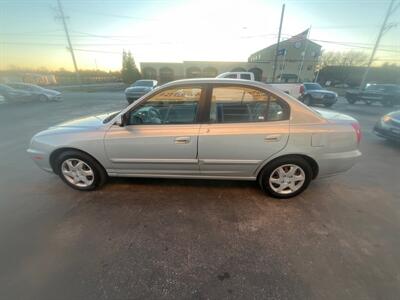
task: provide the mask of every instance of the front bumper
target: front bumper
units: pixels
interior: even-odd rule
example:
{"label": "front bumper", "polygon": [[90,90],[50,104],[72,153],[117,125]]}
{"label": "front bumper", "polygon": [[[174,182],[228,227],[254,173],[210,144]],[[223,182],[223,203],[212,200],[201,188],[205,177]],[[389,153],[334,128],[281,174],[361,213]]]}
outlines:
{"label": "front bumper", "polygon": [[61,94],[59,95],[54,95],[48,96],[49,100],[52,101],[60,101],[62,100],[62,96]]}
{"label": "front bumper", "polygon": [[50,164],[50,159],[48,153],[38,150],[30,148],[26,150],[28,154],[38,167],[48,172],[53,172],[53,170]]}
{"label": "front bumper", "polygon": [[380,121],[375,125],[373,130],[376,135],[389,139],[396,141],[400,141],[400,128],[398,127],[393,126],[389,125],[386,124],[381,121]]}
{"label": "front bumper", "polygon": [[125,94],[126,96],[127,101],[130,103],[133,101],[134,101],[140,98],[146,94],[148,93],[146,92],[142,92],[144,93],[127,93]]}
{"label": "front bumper", "polygon": [[325,95],[321,97],[315,97],[311,95],[310,94],[311,100],[312,98],[313,103],[317,104],[332,105],[338,101],[337,97],[333,97]]}

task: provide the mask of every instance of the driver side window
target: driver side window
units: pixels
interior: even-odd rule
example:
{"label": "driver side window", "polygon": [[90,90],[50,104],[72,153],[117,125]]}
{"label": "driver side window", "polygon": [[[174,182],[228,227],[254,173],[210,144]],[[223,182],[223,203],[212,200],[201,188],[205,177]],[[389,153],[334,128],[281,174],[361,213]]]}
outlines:
{"label": "driver side window", "polygon": [[196,122],[196,117],[202,90],[202,87],[182,87],[162,91],[148,100],[141,106],[130,112],[128,123],[128,125],[147,124],[147,125],[156,124],[191,124]]}

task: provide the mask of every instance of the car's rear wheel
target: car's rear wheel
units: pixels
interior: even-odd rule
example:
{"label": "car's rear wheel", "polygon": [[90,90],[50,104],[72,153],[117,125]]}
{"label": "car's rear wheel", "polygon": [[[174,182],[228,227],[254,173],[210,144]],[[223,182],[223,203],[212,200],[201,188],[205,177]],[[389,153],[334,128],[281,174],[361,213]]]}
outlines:
{"label": "car's rear wheel", "polygon": [[105,183],[107,179],[107,174],[100,164],[90,156],[82,152],[72,150],[70,151],[65,151],[59,155],[56,161],[55,170],[62,180],[74,189],[81,190],[93,190]]}
{"label": "car's rear wheel", "polygon": [[259,183],[262,189],[268,194],[276,198],[280,198],[282,199],[294,197],[304,191],[308,186],[313,176],[312,169],[308,162],[301,157],[293,156],[294,157],[279,158],[268,164],[262,171],[259,177]]}

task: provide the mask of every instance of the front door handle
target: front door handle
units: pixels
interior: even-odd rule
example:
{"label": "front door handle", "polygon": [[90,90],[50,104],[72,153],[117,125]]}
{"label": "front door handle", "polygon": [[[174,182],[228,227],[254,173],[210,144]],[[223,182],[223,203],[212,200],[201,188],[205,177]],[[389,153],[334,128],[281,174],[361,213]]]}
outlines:
{"label": "front door handle", "polygon": [[275,142],[280,141],[281,137],[281,135],[279,134],[270,134],[272,135],[267,135],[264,139],[265,142]]}
{"label": "front door handle", "polygon": [[190,137],[176,137],[174,140],[175,144],[186,144],[190,143],[191,139]]}

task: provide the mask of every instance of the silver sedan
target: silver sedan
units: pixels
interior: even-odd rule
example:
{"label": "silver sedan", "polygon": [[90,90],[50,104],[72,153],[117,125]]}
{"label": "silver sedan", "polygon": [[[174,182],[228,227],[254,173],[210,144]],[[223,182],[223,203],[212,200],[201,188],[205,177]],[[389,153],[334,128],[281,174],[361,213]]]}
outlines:
{"label": "silver sedan", "polygon": [[119,112],[82,118],[60,124],[38,133],[32,139],[28,152],[37,165],[43,169],[58,174],[65,183],[78,190],[92,190],[104,184],[109,176],[126,177],[189,178],[247,180],[256,180],[265,192],[277,198],[288,198],[299,194],[306,189],[311,180],[343,172],[350,169],[361,154],[358,148],[361,137],[360,125],[351,117],[331,111],[311,109],[292,97],[260,82],[216,78],[183,80],[168,83],[146,95]]}

